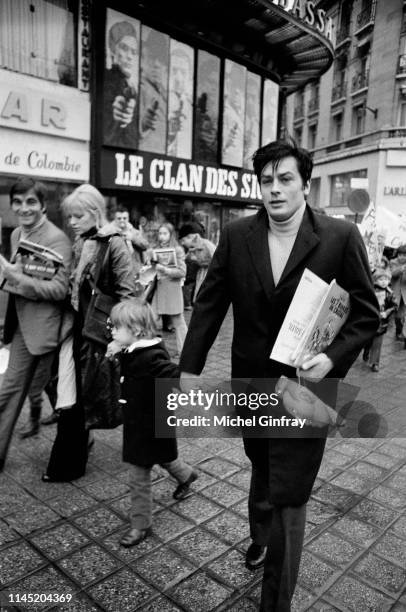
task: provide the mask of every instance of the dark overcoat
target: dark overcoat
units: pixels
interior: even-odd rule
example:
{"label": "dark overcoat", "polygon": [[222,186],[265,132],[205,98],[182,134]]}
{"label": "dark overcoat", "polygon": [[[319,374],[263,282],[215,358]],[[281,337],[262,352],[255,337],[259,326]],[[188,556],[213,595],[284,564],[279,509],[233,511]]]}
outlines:
{"label": "dark overcoat", "polygon": [[177,458],[177,446],[175,438],[155,438],[155,378],[172,378],[179,379],[179,371],[177,366],[171,362],[163,341],[150,347],[138,348],[129,353],[120,353],[122,381],[122,399],[127,402],[122,404],[123,412],[123,460],[130,463],[141,466],[151,466],[157,463],[167,463]]}
{"label": "dark overcoat", "polygon": [[[226,226],[195,305],[179,366],[181,371],[198,374],[202,371],[208,353],[231,303],[233,309],[234,327],[232,346],[232,374],[233,378],[295,376],[295,370],[268,358],[305,267],[329,283],[334,279],[350,293],[351,311],[348,320],[326,352],[334,365],[328,377],[343,378],[361,350],[379,326],[379,315],[366,253],[360,233],[354,224],[314,213],[307,207],[292,250],[280,280],[275,288],[273,279],[268,240],[268,219],[264,207],[253,217],[241,219]],[[245,449],[254,466],[267,475],[271,503],[280,506],[300,506],[308,500],[322,458],[325,439],[285,439],[244,439]]]}

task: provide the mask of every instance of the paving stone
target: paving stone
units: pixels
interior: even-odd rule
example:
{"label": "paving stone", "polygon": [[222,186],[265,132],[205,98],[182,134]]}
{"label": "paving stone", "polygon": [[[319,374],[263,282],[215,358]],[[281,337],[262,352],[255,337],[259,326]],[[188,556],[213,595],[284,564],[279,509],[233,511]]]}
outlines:
{"label": "paving stone", "polygon": [[364,547],[370,545],[381,535],[381,531],[376,527],[370,525],[353,517],[347,515],[334,523],[334,530],[339,532],[347,537],[348,540],[353,541]]}
{"label": "paving stone", "polygon": [[311,612],[340,612],[340,610],[331,604],[323,600],[319,600],[315,602],[314,602],[311,607]]}
{"label": "paving stone", "polygon": [[226,479],[228,482],[242,488],[247,492],[249,491],[251,479],[251,470],[241,470]]}
{"label": "paving stone", "polygon": [[182,612],[182,609],[180,608],[168,599],[166,597],[160,596],[151,602],[139,608],[140,612]]}
{"label": "paving stone", "polygon": [[189,558],[195,564],[201,565],[218,556],[228,548],[226,544],[205,530],[200,528],[197,528],[192,531],[172,541],[171,546],[178,551]]}
{"label": "paving stone", "polygon": [[310,499],[307,505],[306,510],[306,514],[307,520],[317,525],[321,525],[325,523],[329,522],[341,515],[338,510],[326,504],[319,502],[314,499]]}
{"label": "paving stone", "polygon": [[336,603],[353,612],[370,611],[376,611],[383,612],[391,602],[389,598],[375,590],[356,580],[348,577],[342,577],[326,594]]}
{"label": "paving stone", "polygon": [[311,591],[314,591],[322,587],[324,583],[331,579],[331,578],[337,571],[337,569],[317,558],[306,550],[303,550],[298,579],[301,585]]}
{"label": "paving stone", "polygon": [[174,500],[172,496],[175,489],[176,488],[174,482],[168,478],[157,482],[152,484],[152,493],[154,501],[158,502],[163,505],[170,505],[174,503]]}
{"label": "paving stone", "polygon": [[[204,471],[197,468],[198,478],[192,485],[193,491],[198,492],[203,490],[208,487],[208,486],[217,482],[218,479]],[[196,467],[199,468],[199,466]]]}
{"label": "paving stone", "polygon": [[368,498],[375,500],[396,509],[406,507],[406,495],[399,491],[395,491],[387,486],[380,485],[375,488],[368,494]]}
{"label": "paving stone", "polygon": [[16,532],[10,527],[2,520],[0,520],[0,547],[4,545],[14,541],[20,538],[20,535]]}
{"label": "paving stone", "polygon": [[218,457],[219,458],[211,458],[199,463],[199,468],[218,478],[226,478],[239,471],[239,467],[233,463],[226,460],[222,458]]}
{"label": "paving stone", "polygon": [[386,479],[384,483],[386,487],[387,486],[404,491],[406,490],[406,474],[403,474],[398,472]]}
{"label": "paving stone", "polygon": [[248,599],[244,597],[240,599],[226,608],[227,612],[257,612],[258,606]]}
{"label": "paving stone", "polygon": [[323,460],[335,467],[339,468],[343,468],[352,462],[353,462],[353,458],[343,453],[339,452],[335,449],[331,449],[326,452],[324,456]]}
{"label": "paving stone", "polygon": [[208,500],[207,498],[199,494],[195,494],[177,503],[172,509],[175,510],[190,520],[198,524],[214,516],[223,510],[223,508],[217,504]]}
{"label": "paving stone", "polygon": [[367,454],[367,449],[363,446],[359,444],[358,438],[355,440],[346,440],[339,443],[335,449],[337,451],[344,454],[353,459],[359,458]]}
{"label": "paving stone", "polygon": [[201,611],[208,612],[214,609],[226,600],[231,595],[231,590],[223,586],[202,572],[200,572],[185,580],[170,591],[171,596],[188,610],[193,611]]}
{"label": "paving stone", "polygon": [[38,568],[46,563],[45,559],[38,554],[31,546],[24,542],[20,542],[20,543],[10,546],[1,551],[0,580],[0,584],[5,585],[22,577],[33,570]]}
{"label": "paving stone", "polygon": [[90,484],[103,480],[106,476],[105,472],[99,469],[94,465],[88,461],[85,475],[75,481],[75,486],[81,488],[87,487]]}
{"label": "paving stone", "polygon": [[64,517],[69,517],[73,515],[97,504],[97,501],[93,498],[80,490],[75,488],[73,490],[55,497],[47,500],[47,504],[60,515]]}
{"label": "paving stone", "polygon": [[352,569],[353,571],[362,577],[366,578],[370,582],[374,584],[377,588],[381,588],[387,591],[395,593],[399,593],[406,580],[406,569],[398,567],[392,563],[381,558],[371,553],[367,553]]}
{"label": "paving stone", "polygon": [[239,448],[228,449],[224,454],[227,459],[231,461],[237,465],[241,468],[251,468],[251,463],[249,459],[245,453],[243,448]]}
{"label": "paving stone", "polygon": [[153,596],[157,594],[156,590],[146,584],[144,581],[137,577],[135,573],[129,569],[123,569],[89,589],[88,592],[93,599],[107,611],[116,612],[129,612],[140,606]]}
{"label": "paving stone", "polygon": [[212,519],[205,524],[205,527],[228,542],[232,544],[236,543],[248,537],[249,533],[249,527],[248,522],[239,516],[229,511],[226,511]]}
{"label": "paving stone", "polygon": [[59,526],[32,537],[31,542],[43,552],[48,558],[53,559],[59,558],[72,551],[90,542],[89,539],[75,527],[65,523],[65,524]]}
{"label": "paving stone", "polygon": [[306,546],[307,550],[311,551],[333,563],[335,565],[345,566],[360,552],[360,548],[345,540],[329,532],[325,532]]}
{"label": "paving stone", "polygon": [[402,537],[406,540],[406,517],[404,514],[404,516],[394,523],[395,524],[391,527],[390,532],[393,532],[398,535]]}
{"label": "paving stone", "polygon": [[78,516],[73,519],[74,523],[93,537],[96,538],[100,538],[116,530],[125,526],[126,522],[113,512],[104,507],[100,507],[79,516]]}
{"label": "paving stone", "polygon": [[100,608],[89,599],[82,593],[78,594],[75,594],[70,602],[63,605],[59,605],[53,608],[51,608],[52,612],[99,612]]}
{"label": "paving stone", "polygon": [[384,557],[397,563],[402,567],[406,567],[406,541],[396,536],[386,532],[382,537],[371,549],[374,552]]}
{"label": "paving stone", "polygon": [[220,481],[212,485],[211,485],[204,490],[204,496],[208,497],[209,499],[227,507],[233,504],[246,497],[246,492],[224,481]]}
{"label": "paving stone", "polygon": [[291,612],[302,612],[307,608],[314,596],[309,592],[298,585],[295,590],[292,600],[291,605]]}
{"label": "paving stone", "polygon": [[128,492],[129,487],[126,484],[116,480],[116,479],[108,477],[96,481],[82,488],[92,496],[100,500],[107,500],[115,498],[123,495]]}
{"label": "paving stone", "polygon": [[21,510],[13,514],[8,515],[6,519],[7,523],[20,534],[26,535],[40,528],[48,527],[52,524],[60,520],[60,517],[52,510],[47,506],[39,502],[31,501],[29,504],[25,505],[24,510]]}
{"label": "paving stone", "polygon": [[343,472],[333,479],[332,484],[348,490],[354,493],[360,494],[364,494],[371,489],[374,485],[372,480],[361,476],[351,469],[349,469]]}
{"label": "paving stone", "polygon": [[380,467],[388,469],[392,469],[398,462],[399,464],[399,459],[390,456],[380,452],[376,451],[368,455],[366,458],[367,461]]}
{"label": "paving stone", "polygon": [[351,513],[379,527],[384,528],[394,520],[397,515],[395,511],[376,503],[369,499],[365,498],[356,505],[351,511]]}
{"label": "paving stone", "polygon": [[25,491],[16,483],[11,479],[3,475],[2,474],[0,481],[0,515],[3,516],[11,514],[9,513],[14,513],[24,508],[27,504],[31,504],[35,499]]}
{"label": "paving stone", "polygon": [[126,563],[130,564],[144,554],[162,545],[162,541],[153,534],[150,535],[138,545],[128,548],[121,546],[120,543],[121,538],[126,534],[129,529],[129,525],[127,528],[114,533],[102,540],[103,546]]}
{"label": "paving stone", "polygon": [[173,585],[173,583],[178,582],[195,571],[197,567],[168,548],[164,549],[162,548],[144,556],[135,563],[134,569],[146,580],[152,583],[162,590],[166,590]]}
{"label": "paving stone", "polygon": [[381,446],[379,447],[379,451],[386,454],[398,459],[404,460],[405,458],[405,450],[402,446],[398,446],[398,445],[392,442],[395,442],[391,440],[386,442]]}
{"label": "paving stone", "polygon": [[221,581],[236,589],[242,589],[257,579],[256,573],[249,570],[245,567],[245,555],[236,550],[229,550],[229,551],[214,561],[209,564],[210,572],[216,574]]}
{"label": "paving stone", "polygon": [[244,499],[244,500],[232,506],[230,509],[248,519],[248,503],[247,499]]}
{"label": "paving stone", "polygon": [[191,465],[195,465],[200,463],[202,461],[206,460],[210,455],[210,451],[195,445],[189,443],[183,448],[179,454],[182,459]]}
{"label": "paving stone", "polygon": [[383,478],[388,474],[388,470],[368,462],[369,455],[367,456],[365,461],[358,461],[351,466],[351,470],[370,480],[374,482]]}
{"label": "paving stone", "polygon": [[65,572],[78,582],[82,587],[89,583],[93,582],[102,578],[116,570],[121,566],[121,563],[103,550],[100,546],[92,545],[81,549],[59,561],[58,566]]}
{"label": "paving stone", "polygon": [[[74,597],[78,588],[59,571],[52,567],[47,567],[39,571],[31,574],[7,588],[7,592],[15,595],[25,593],[38,593],[51,594],[56,593],[65,595],[69,594]],[[44,604],[38,603],[39,604],[31,603],[29,611],[44,610]]]}
{"label": "paving stone", "polygon": [[325,483],[318,490],[313,493],[313,498],[332,506],[342,513],[354,506],[361,498],[357,495],[345,490],[331,483]]}
{"label": "paving stone", "polygon": [[193,523],[170,510],[166,509],[157,513],[154,517],[153,532],[163,541],[168,541],[193,527]]}

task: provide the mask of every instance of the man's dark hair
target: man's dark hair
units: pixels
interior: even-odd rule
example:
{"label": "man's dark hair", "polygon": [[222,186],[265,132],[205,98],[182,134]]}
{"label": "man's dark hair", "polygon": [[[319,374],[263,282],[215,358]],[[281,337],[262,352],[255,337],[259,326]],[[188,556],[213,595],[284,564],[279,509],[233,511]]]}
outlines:
{"label": "man's dark hair", "polygon": [[272,142],[258,149],[253,156],[253,162],[254,170],[259,182],[260,182],[262,170],[269,163],[276,167],[278,166],[281,160],[287,157],[295,157],[299,172],[302,178],[303,184],[305,184],[310,180],[313,167],[313,163],[310,152],[305,149],[298,147],[293,139],[285,140],[280,139]]}
{"label": "man's dark hair", "polygon": [[19,177],[15,183],[11,187],[9,195],[10,197],[10,203],[11,203],[15,195],[23,194],[30,190],[32,190],[40,202],[43,208],[45,208],[45,204],[47,193],[46,188],[44,184],[38,181],[28,177]]}
{"label": "man's dark hair", "polygon": [[120,204],[116,207],[115,213],[128,213],[129,215],[129,211],[124,205]]}

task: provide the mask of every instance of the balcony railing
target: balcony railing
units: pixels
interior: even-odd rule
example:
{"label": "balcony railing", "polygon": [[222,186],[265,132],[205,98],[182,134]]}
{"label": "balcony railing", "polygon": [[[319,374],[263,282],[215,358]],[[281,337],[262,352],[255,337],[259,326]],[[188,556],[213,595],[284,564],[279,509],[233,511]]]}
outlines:
{"label": "balcony railing", "polygon": [[365,88],[368,87],[369,79],[369,70],[365,70],[367,71],[360,72],[354,75],[352,79],[352,86],[351,91],[354,92]]}
{"label": "balcony railing", "polygon": [[399,56],[398,61],[398,68],[397,73],[400,74],[405,74],[406,72],[406,54],[403,54]]}
{"label": "balcony railing", "polygon": [[376,0],[374,0],[370,5],[358,14],[357,19],[357,30],[361,29],[369,23],[373,23],[375,19],[376,9]]}
{"label": "balcony railing", "polygon": [[333,86],[332,91],[332,102],[334,102],[342,98],[345,98],[347,94],[347,83],[348,82],[344,81],[342,82],[337,84]]}
{"label": "balcony railing", "polygon": [[319,96],[317,95],[313,97],[308,101],[308,112],[309,114],[317,112],[319,110],[320,100]]}
{"label": "balcony railing", "polygon": [[339,28],[341,29],[337,32],[336,39],[336,47],[349,37],[349,26],[347,25],[346,26]]}
{"label": "balcony railing", "polygon": [[299,103],[301,104],[297,104],[294,108],[294,120],[297,120],[304,117],[304,103]]}

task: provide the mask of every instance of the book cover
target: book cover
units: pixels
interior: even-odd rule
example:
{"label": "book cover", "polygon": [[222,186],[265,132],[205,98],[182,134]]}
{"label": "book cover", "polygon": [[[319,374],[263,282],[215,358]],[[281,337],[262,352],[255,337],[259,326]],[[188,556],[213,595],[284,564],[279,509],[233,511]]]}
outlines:
{"label": "book cover", "polygon": [[174,248],[157,248],[153,250],[153,257],[155,262],[165,266],[176,267],[177,263],[176,252]]}
{"label": "book cover", "polygon": [[310,324],[328,288],[328,284],[311,271],[306,268],[303,273],[284,320],[271,353],[270,358],[290,366],[294,363],[292,356],[296,350],[303,335]]}

